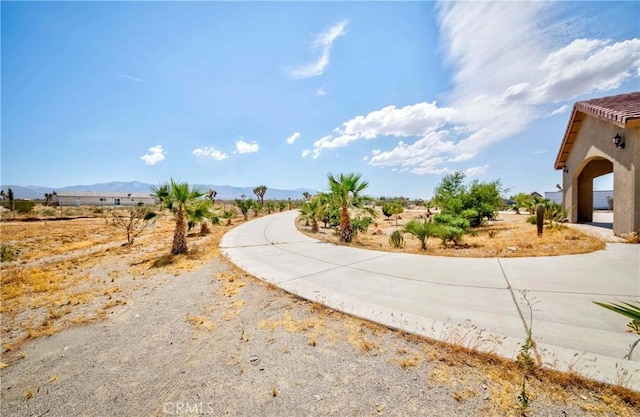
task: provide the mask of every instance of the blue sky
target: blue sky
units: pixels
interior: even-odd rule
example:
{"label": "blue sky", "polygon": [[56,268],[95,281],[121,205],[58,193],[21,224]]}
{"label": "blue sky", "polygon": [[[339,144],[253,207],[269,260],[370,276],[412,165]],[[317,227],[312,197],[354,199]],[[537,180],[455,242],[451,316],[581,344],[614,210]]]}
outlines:
{"label": "blue sky", "polygon": [[[370,183],[369,194],[428,198],[444,174],[459,170],[481,180],[500,179],[512,192],[553,191],[563,173],[552,168],[574,101],[640,90],[640,2],[399,2],[257,2],[2,2],[2,75],[1,184],[60,186],[115,181],[141,181],[156,184],[172,178],[195,183],[292,189],[302,187],[324,190],[327,173],[358,172]],[[611,180],[596,182],[597,188],[609,188]]]}

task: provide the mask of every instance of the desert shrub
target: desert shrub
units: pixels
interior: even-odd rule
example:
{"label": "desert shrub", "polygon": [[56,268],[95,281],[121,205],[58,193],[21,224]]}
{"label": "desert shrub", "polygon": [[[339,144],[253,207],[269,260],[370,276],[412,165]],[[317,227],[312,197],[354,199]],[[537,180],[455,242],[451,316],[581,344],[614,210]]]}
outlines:
{"label": "desert shrub", "polygon": [[17,260],[20,251],[14,247],[10,245],[1,245],[0,248],[0,261],[3,262],[11,262]]}
{"label": "desert shrub", "polygon": [[465,232],[470,226],[470,221],[463,217],[447,213],[439,213],[434,216],[434,220],[437,224],[445,226],[449,226],[464,230]]}
{"label": "desert shrub", "polygon": [[51,209],[46,209],[48,210],[44,210],[42,214],[45,216],[50,217],[55,216],[55,211]]}
{"label": "desert shrub", "polygon": [[455,172],[444,177],[435,189],[433,202],[440,207],[443,214],[450,214],[463,217],[470,222],[470,226],[475,227],[479,226],[487,219],[491,219],[495,218],[496,212],[503,204],[503,198],[501,197],[502,187],[499,179],[491,182],[480,182],[476,179],[466,186],[464,182],[465,175],[460,172]]}
{"label": "desert shrub", "polygon": [[536,216],[531,216],[529,217],[528,217],[526,221],[531,224],[534,225],[537,223]]}
{"label": "desert shrub", "polygon": [[396,248],[400,248],[404,247],[404,238],[402,233],[398,230],[396,230],[390,235],[389,239],[389,243],[392,247]]}
{"label": "desert shrub", "polygon": [[457,227],[446,225],[441,225],[437,232],[437,236],[442,240],[442,244],[445,245],[449,242],[453,242],[454,244],[458,244],[462,239],[464,232],[465,231]]}
{"label": "desert shrub", "polygon": [[35,202],[28,200],[15,200],[14,203],[15,211],[18,213],[25,214],[30,213],[32,212],[34,207],[35,207]]}
{"label": "desert shrub", "polygon": [[361,232],[366,233],[370,224],[373,223],[373,219],[370,217],[357,217],[351,219],[351,224],[353,233],[357,235],[358,232]]}
{"label": "desert shrub", "polygon": [[92,212],[95,214],[102,214],[104,211],[104,209],[100,207],[97,207],[92,210]]}

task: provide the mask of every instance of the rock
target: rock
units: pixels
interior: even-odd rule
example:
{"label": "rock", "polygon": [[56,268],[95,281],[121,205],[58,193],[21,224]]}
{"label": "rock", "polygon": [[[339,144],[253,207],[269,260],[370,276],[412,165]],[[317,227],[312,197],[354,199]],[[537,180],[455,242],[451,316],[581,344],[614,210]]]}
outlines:
{"label": "rock", "polygon": [[314,397],[313,398],[317,401],[323,400],[322,399],[322,397],[320,395],[316,394],[312,396]]}
{"label": "rock", "polygon": [[517,251],[517,247],[513,246],[509,246],[508,245],[507,250],[511,252],[515,252]]}

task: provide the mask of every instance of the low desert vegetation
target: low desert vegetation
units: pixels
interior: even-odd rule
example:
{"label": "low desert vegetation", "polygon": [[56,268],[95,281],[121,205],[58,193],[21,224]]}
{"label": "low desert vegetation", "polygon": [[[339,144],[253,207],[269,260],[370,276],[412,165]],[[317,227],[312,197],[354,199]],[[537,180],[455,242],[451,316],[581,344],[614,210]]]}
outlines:
{"label": "low desert vegetation", "polygon": [[412,202],[402,197],[386,198],[376,201],[363,194],[369,184],[356,174],[341,174],[337,176],[329,175],[329,192],[306,197],[300,207],[300,230],[314,237],[331,242],[354,245],[361,248],[449,256],[472,257],[490,257],[547,256],[593,252],[605,248],[605,242],[593,236],[589,236],[564,225],[567,214],[557,203],[523,194],[513,197],[516,207],[520,206],[533,213],[538,205],[543,207],[543,229],[538,230],[536,216],[529,217],[503,210],[505,200],[502,196],[505,192],[499,180],[484,182],[476,180],[466,183],[464,174],[457,172],[445,176],[435,189],[433,200],[426,202],[421,200]]}

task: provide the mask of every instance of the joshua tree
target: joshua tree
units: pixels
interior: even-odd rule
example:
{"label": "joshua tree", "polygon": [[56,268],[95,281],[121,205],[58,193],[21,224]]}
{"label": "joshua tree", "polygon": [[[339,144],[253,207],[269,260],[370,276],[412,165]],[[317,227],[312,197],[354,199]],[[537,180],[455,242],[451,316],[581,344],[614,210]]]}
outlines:
{"label": "joshua tree", "polygon": [[210,200],[212,205],[216,204],[215,203],[215,198],[217,194],[217,191],[210,189],[209,190],[206,195],[207,199]]}
{"label": "joshua tree", "polygon": [[159,200],[162,207],[170,210],[173,214],[175,222],[174,234],[171,254],[176,255],[188,253],[186,233],[188,214],[192,207],[198,204],[197,202],[204,194],[189,187],[189,183],[179,183],[172,179],[169,184],[162,184],[157,187],[152,187],[152,195]]}
{"label": "joshua tree", "polygon": [[305,191],[305,192],[302,193],[305,200],[309,200],[311,196],[311,194],[310,193]]}
{"label": "joshua tree", "polygon": [[[365,203],[373,201],[371,197],[362,195],[362,193],[369,185],[367,181],[361,181],[361,175],[352,173],[346,174],[341,174],[336,178],[332,174],[328,174],[328,179],[331,198],[334,204],[340,208],[340,223],[339,227],[340,233],[340,241],[348,243],[352,241],[353,233],[349,211],[350,207],[361,210],[365,208]],[[367,211],[375,217],[375,213],[372,208],[365,211]]]}
{"label": "joshua tree", "polygon": [[427,239],[430,237],[436,236],[438,233],[439,226],[436,224],[425,219],[424,221],[413,220],[409,221],[403,229],[402,232],[404,233],[408,233],[416,237],[421,243],[421,250],[427,250]]}
{"label": "joshua tree", "polygon": [[261,206],[264,204],[264,196],[267,190],[267,186],[261,185],[253,189],[254,194],[257,196],[258,201]]}
{"label": "joshua tree", "polygon": [[268,214],[270,214],[275,211],[275,203],[271,201],[268,201],[265,206],[266,209]]}

